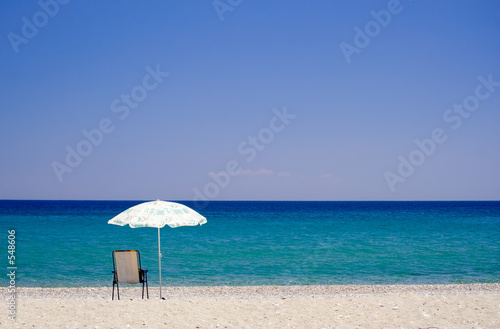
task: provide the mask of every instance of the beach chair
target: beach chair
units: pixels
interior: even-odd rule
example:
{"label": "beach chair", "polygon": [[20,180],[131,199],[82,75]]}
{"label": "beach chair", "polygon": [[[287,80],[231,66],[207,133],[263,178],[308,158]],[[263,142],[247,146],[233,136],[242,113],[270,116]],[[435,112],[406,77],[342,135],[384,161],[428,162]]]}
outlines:
{"label": "beach chair", "polygon": [[111,272],[114,274],[113,281],[113,287],[112,300],[114,300],[114,289],[116,284],[118,300],[120,299],[119,290],[119,283],[133,284],[142,283],[142,297],[144,300],[144,287],[146,286],[147,299],[149,299],[147,276],[148,271],[141,268],[140,254],[138,250],[116,250],[112,252],[113,264],[114,270]]}

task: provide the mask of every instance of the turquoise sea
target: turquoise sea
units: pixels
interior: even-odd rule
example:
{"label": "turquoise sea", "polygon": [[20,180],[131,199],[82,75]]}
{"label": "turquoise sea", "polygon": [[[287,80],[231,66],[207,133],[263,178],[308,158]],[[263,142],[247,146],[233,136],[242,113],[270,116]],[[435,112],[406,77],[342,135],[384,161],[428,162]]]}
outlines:
{"label": "turquoise sea", "polygon": [[[276,202],[212,201],[203,209],[197,208],[190,202],[177,201],[195,209],[207,218],[208,222],[202,226],[161,229],[162,269],[162,285],[181,286],[208,285],[245,285],[382,284],[479,283],[500,282],[500,201],[470,202]],[[65,287],[94,286],[112,286],[112,251],[116,249],[137,249],[141,252],[143,268],[147,268],[150,285],[158,285],[157,229],[109,225],[107,221],[122,211],[142,201],[17,201],[2,200],[0,204],[0,251],[6,274],[8,265],[8,230],[15,230],[16,282],[18,286]],[[6,287],[8,277],[3,275],[0,283]]]}

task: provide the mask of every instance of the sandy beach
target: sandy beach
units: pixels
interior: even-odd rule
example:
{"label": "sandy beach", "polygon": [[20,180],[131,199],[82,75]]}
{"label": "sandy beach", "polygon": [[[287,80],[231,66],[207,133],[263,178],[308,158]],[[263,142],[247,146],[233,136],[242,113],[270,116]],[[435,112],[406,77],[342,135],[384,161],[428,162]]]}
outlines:
{"label": "sandy beach", "polygon": [[[0,321],[0,328],[444,328],[500,328],[500,284],[473,284],[469,285],[440,285],[308,286],[190,287],[163,287],[164,300],[160,300],[158,287],[150,287],[150,300],[142,300],[140,288],[121,288],[121,301],[111,299],[111,288],[18,288],[16,294],[16,321],[7,319],[8,306],[4,302],[5,311]],[[1,293],[3,300],[8,300],[9,293],[4,289]]]}

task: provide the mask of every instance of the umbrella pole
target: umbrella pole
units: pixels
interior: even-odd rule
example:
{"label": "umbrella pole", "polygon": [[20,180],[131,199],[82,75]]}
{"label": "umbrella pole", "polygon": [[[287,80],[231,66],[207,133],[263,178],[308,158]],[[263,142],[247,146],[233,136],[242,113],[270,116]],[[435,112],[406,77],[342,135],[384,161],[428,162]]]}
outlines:
{"label": "umbrella pole", "polygon": [[158,228],[158,249],[159,267],[159,279],[160,295],[160,299],[162,298],[161,283],[161,258],[160,243],[160,228]]}

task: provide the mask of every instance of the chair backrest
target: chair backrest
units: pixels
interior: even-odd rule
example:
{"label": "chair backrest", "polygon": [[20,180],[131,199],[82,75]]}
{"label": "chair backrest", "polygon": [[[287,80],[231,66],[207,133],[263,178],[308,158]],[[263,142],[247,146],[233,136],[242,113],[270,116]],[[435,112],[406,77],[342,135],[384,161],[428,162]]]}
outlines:
{"label": "chair backrest", "polygon": [[139,251],[135,250],[114,250],[113,253],[114,268],[116,273],[117,281],[120,283],[124,283],[133,284],[140,283],[140,277],[139,273],[140,263],[140,258]]}

